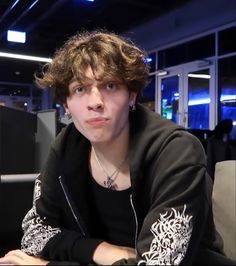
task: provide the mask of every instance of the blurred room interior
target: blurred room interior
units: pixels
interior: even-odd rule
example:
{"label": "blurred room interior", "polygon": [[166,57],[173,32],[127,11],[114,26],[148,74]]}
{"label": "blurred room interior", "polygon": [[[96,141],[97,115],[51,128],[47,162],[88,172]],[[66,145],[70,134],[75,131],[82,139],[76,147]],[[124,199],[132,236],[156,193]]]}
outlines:
{"label": "blurred room interior", "polygon": [[[18,175],[23,175],[22,182],[32,182],[44,163],[48,153],[50,145],[63,126],[71,122],[65,117],[63,106],[53,100],[53,96],[51,90],[40,90],[34,83],[34,73],[40,70],[43,64],[50,61],[53,54],[67,39],[78,31],[85,30],[104,29],[128,36],[148,52],[147,60],[150,65],[150,82],[138,100],[152,110],[159,113],[164,117],[186,128],[200,139],[206,151],[208,140],[214,133],[214,129],[218,123],[226,119],[231,119],[233,124],[230,134],[231,159],[236,160],[236,55],[236,0],[136,0],[60,0],[56,1],[52,0],[43,1],[37,0],[28,1],[24,0],[6,0],[0,2],[0,160],[0,170],[1,182],[6,188],[9,183],[19,182]],[[25,40],[16,41],[8,40],[8,30],[22,32]],[[8,198],[1,199],[1,208],[7,205]],[[23,202],[19,208],[27,209],[31,198],[27,203]],[[13,181],[6,182],[6,175],[13,175]],[[17,192],[9,190],[8,194]],[[28,179],[27,175],[34,173]],[[9,189],[1,187],[1,196],[3,189]],[[22,211],[18,218],[21,219]]]}

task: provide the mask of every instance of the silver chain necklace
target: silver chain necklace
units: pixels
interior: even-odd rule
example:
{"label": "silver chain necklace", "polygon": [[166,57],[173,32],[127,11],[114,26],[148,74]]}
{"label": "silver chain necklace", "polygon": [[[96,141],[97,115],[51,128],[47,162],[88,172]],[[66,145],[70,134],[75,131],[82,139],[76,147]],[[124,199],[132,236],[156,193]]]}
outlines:
{"label": "silver chain necklace", "polygon": [[93,150],[96,161],[106,176],[106,180],[103,183],[106,187],[110,189],[115,190],[117,189],[117,184],[114,183],[122,166],[125,162],[126,161],[128,156],[125,157],[125,158],[120,164],[113,172],[113,173],[109,175],[103,166],[100,162],[93,146],[92,145],[92,150]]}

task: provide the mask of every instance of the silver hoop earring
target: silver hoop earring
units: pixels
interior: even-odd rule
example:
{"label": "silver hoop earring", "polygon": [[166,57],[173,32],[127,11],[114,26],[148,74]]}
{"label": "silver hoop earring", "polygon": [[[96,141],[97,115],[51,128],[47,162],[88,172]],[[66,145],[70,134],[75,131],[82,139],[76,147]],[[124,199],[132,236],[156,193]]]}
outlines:
{"label": "silver hoop earring", "polygon": [[66,111],[65,114],[66,118],[70,120],[72,117],[69,111]]}

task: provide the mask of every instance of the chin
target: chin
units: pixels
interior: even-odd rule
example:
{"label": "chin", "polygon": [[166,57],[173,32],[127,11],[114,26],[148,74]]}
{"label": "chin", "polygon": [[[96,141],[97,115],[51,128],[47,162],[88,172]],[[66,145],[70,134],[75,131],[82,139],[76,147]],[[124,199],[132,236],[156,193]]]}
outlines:
{"label": "chin", "polygon": [[102,135],[100,136],[93,136],[89,138],[88,138],[90,142],[95,143],[103,143],[111,141],[112,138],[110,136],[106,136]]}

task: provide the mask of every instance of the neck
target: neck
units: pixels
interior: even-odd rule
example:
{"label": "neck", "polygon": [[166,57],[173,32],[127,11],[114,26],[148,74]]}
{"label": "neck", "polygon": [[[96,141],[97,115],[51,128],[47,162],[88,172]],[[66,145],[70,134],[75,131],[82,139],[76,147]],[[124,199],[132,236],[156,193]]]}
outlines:
{"label": "neck", "polygon": [[90,158],[90,168],[93,178],[100,184],[110,189],[119,190],[125,189],[130,186],[129,163],[128,153],[129,139],[129,135],[127,131],[127,134],[123,134],[122,137],[116,139],[111,142],[107,143],[91,143],[92,145],[91,153]]}

